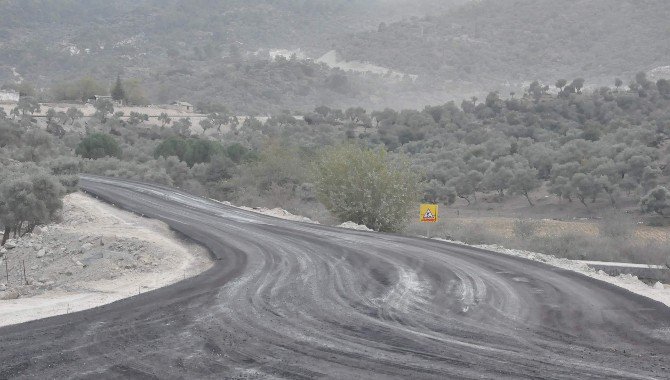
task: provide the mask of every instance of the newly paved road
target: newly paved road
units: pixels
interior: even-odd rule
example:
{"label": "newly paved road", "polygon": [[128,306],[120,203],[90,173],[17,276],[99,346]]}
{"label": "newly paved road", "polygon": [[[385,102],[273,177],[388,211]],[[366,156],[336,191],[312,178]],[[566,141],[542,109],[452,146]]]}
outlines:
{"label": "newly paved road", "polygon": [[346,378],[569,378],[670,378],[670,309],[663,305],[587,277],[529,261],[435,241],[293,223],[240,210],[164,188],[124,181],[87,177],[80,182],[85,190],[124,208],[165,221],[175,229],[208,247],[217,261],[213,269],[184,282],[92,310],[0,329],[0,377],[67,378]]}

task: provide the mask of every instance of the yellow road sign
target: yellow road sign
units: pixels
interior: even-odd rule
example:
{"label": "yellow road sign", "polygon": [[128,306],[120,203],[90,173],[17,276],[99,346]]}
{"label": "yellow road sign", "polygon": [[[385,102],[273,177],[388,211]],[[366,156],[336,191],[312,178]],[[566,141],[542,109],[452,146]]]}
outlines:
{"label": "yellow road sign", "polygon": [[438,204],[421,204],[420,209],[420,221],[425,222],[434,223],[438,221]]}

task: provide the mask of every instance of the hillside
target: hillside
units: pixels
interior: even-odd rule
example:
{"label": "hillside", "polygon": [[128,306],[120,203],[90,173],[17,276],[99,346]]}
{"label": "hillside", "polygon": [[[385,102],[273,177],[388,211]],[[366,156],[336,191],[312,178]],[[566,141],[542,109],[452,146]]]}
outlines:
{"label": "hillside", "polygon": [[430,11],[447,9],[461,0],[443,2],[432,0],[412,2],[406,0],[340,1],[311,0],[245,1],[175,0],[165,1],[81,1],[36,0],[32,1],[3,1],[0,6],[0,84],[23,80],[46,90],[41,96],[47,101],[52,94],[48,89],[59,83],[76,81],[84,77],[94,78],[105,87],[119,74],[140,82],[151,102],[179,100],[221,102],[242,113],[267,113],[287,109],[309,109],[324,103],[346,107],[353,103],[374,106],[373,97],[386,104],[385,95],[398,93],[400,88],[380,78],[363,78],[310,62],[270,62],[273,50],[316,52],[325,40],[375,27],[381,22],[426,14]]}
{"label": "hillside", "polygon": [[411,7],[408,0],[336,1],[314,0],[243,1],[239,0],[222,2],[210,0],[186,1],[182,0],[96,1],[29,0],[23,1],[9,0],[0,3],[0,46],[3,50],[0,66],[5,80],[12,75],[6,70],[13,66],[30,79],[61,77],[74,74],[82,69],[103,72],[113,69],[149,70],[176,57],[182,57],[197,61],[204,61],[232,54],[255,54],[260,49],[305,49],[322,44],[328,38],[376,27],[379,22],[400,17],[426,14],[428,8],[442,10],[462,0],[443,2],[424,0]]}
{"label": "hillside", "polygon": [[[339,0],[213,1],[158,0],[120,1],[11,0],[0,3],[0,84],[23,80],[34,85],[43,101],[67,100],[54,98],[52,87],[90,77],[98,81],[105,90],[118,75],[138,83],[151,103],[179,100],[222,103],[239,113],[268,114],[286,109],[305,111],[324,104],[342,109],[356,104],[370,109],[413,108],[476,96],[481,98],[492,89],[506,97],[510,92],[521,93],[534,78],[551,85],[559,78],[589,77],[590,86],[611,85],[615,77],[628,78],[640,71],[668,65],[670,58],[670,30],[665,23],[670,4],[663,1],[600,0],[588,1],[513,0],[479,1]],[[375,75],[338,70],[332,60],[344,62],[343,68],[371,63],[378,71]],[[296,59],[277,62],[272,60],[279,50],[288,56],[295,52]],[[389,75],[383,72],[387,67],[401,75]]]}
{"label": "hillside", "polygon": [[551,83],[560,78],[586,77],[599,84],[611,84],[615,77],[630,77],[639,71],[667,65],[670,60],[670,30],[666,18],[670,11],[670,3],[662,0],[635,1],[627,0],[584,0],[566,1],[544,0],[485,0],[469,4],[449,13],[389,24],[376,30],[352,34],[332,43],[344,59],[366,61],[432,79],[426,80],[426,84],[435,83],[434,78],[440,78],[435,86],[451,86],[453,82],[471,82],[475,85],[497,86],[504,81],[515,82],[541,80]]}

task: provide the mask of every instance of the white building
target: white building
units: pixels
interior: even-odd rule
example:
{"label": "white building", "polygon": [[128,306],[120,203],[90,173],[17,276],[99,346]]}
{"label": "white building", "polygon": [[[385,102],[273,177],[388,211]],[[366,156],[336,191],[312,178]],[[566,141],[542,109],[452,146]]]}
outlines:
{"label": "white building", "polygon": [[10,91],[0,90],[0,104],[9,104],[18,103],[20,96],[18,92]]}

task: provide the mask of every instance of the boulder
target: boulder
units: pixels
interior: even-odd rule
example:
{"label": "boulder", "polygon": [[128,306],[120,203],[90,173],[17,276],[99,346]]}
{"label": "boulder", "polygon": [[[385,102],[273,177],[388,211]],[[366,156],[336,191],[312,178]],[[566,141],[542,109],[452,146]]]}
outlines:
{"label": "boulder", "polygon": [[37,252],[37,257],[40,258],[44,257],[46,254],[46,250],[43,248],[41,249]]}
{"label": "boulder", "polygon": [[9,250],[13,249],[17,247],[17,242],[13,239],[8,239],[4,246],[5,249]]}

